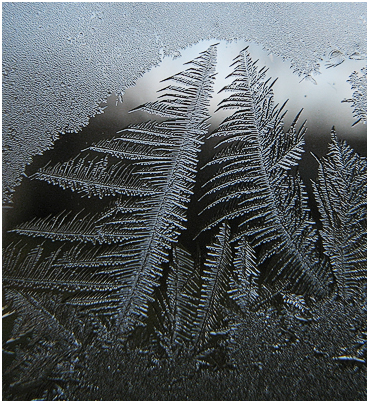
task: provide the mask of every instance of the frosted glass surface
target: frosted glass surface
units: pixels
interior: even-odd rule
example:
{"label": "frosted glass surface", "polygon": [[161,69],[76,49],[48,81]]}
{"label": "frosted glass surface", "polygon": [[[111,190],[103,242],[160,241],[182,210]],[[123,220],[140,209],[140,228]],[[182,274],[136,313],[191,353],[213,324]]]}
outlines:
{"label": "frosted glass surface", "polygon": [[366,400],[366,148],[366,3],[3,3],[3,398],[12,400]]}
{"label": "frosted glass surface", "polygon": [[366,3],[201,3],[195,4],[183,3],[3,3],[3,203],[10,204],[14,189],[19,183],[26,164],[30,163],[33,156],[49,149],[62,132],[77,131],[88,123],[90,117],[99,112],[99,103],[111,93],[122,93],[135,82],[137,78],[167,55],[175,55],[186,47],[205,39],[229,40],[240,39],[256,42],[274,54],[286,58],[295,72],[303,77],[310,76],[321,68],[321,58],[328,57],[333,51],[339,51],[341,56],[335,58],[335,64],[342,58],[360,59],[366,55]]}

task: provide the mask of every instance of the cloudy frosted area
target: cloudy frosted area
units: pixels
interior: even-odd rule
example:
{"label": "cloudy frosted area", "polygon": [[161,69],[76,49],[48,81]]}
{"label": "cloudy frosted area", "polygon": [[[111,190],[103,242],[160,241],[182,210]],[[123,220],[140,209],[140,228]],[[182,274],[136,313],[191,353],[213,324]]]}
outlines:
{"label": "cloudy frosted area", "polygon": [[53,146],[55,140],[64,132],[77,131],[88,123],[90,117],[99,112],[99,104],[111,93],[121,94],[151,67],[157,64],[167,55],[176,56],[181,49],[205,39],[229,40],[242,39],[260,44],[275,55],[285,58],[300,78],[310,77],[321,68],[321,60],[337,49],[344,59],[363,59],[366,51],[366,3],[207,3],[191,4],[155,3],[3,3],[3,203],[10,203],[14,189],[19,183],[26,164],[32,162],[32,156],[43,152]]}

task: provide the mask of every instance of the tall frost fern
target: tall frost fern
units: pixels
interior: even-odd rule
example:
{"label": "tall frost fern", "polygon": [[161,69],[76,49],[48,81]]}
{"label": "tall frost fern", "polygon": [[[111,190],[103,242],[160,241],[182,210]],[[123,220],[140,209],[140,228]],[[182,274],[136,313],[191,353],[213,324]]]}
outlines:
{"label": "tall frost fern", "polygon": [[328,155],[318,160],[319,166],[317,182],[313,182],[313,189],[320,214],[323,227],[320,231],[323,241],[325,252],[329,256],[337,283],[340,296],[346,300],[351,299],[360,294],[366,278],[366,207],[367,193],[366,189],[367,167],[366,158],[360,156],[344,141],[339,141],[333,127]]}
{"label": "tall frost fern", "polygon": [[[118,247],[94,258],[103,262],[100,269],[114,278],[119,284],[120,302],[115,308],[122,329],[129,330],[146,317],[153,291],[162,272],[162,264],[167,261],[171,247],[185,227],[187,207],[193,192],[199,152],[208,128],[208,107],[215,72],[216,46],[212,45],[189,63],[192,67],[167,79],[171,84],[162,89],[158,101],[144,104],[136,109],[169,118],[162,122],[152,121],[136,124],[118,133],[118,137],[92,145],[89,150],[103,154],[100,159],[87,160],[87,157],[79,157],[53,167],[47,166],[39,170],[33,177],[90,196],[120,196],[115,205],[97,216],[71,219],[65,215],[34,220],[19,226],[13,231],[22,235],[39,236],[59,240],[77,241],[107,244],[117,243]],[[109,167],[109,155],[123,160]],[[96,271],[96,264],[90,263]]]}
{"label": "tall frost fern", "polygon": [[317,233],[307,203],[307,195],[303,184],[298,174],[294,175],[290,172],[292,167],[296,166],[303,152],[305,123],[297,130],[298,114],[287,133],[283,129],[283,109],[274,104],[272,87],[274,83],[266,78],[266,69],[257,70],[256,62],[252,61],[246,47],[234,60],[234,71],[229,75],[235,79],[221,91],[232,91],[231,96],[221,101],[219,109],[237,109],[231,116],[226,118],[212,136],[222,136],[221,140],[217,146],[221,149],[206,166],[219,166],[218,170],[204,186],[206,191],[203,197],[208,200],[205,210],[210,210],[214,217],[205,229],[211,228],[226,220],[238,219],[238,231],[233,238],[237,240],[245,236],[249,238],[253,247],[260,249],[259,265],[276,255],[273,268],[270,273],[271,278],[288,278],[293,284],[293,288],[301,291],[325,294],[327,290],[328,278],[328,271],[325,263],[320,260],[316,250]]}

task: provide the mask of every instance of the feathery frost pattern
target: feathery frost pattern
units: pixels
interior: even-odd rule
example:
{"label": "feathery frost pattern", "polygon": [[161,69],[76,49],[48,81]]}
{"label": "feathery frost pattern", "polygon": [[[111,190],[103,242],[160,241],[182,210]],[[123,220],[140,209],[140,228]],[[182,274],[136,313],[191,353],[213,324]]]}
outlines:
{"label": "feathery frost pattern", "polygon": [[255,303],[258,297],[258,282],[260,273],[256,263],[256,258],[254,250],[246,239],[246,237],[242,237],[238,242],[237,246],[235,247],[236,251],[235,257],[233,262],[235,279],[231,278],[229,294],[231,298],[235,300],[242,309],[247,309],[254,303]]}
{"label": "feathery frost pattern", "polygon": [[[209,138],[221,138],[204,168],[201,197],[194,196],[200,149],[209,130],[209,106],[215,75],[217,45],[212,45],[188,64],[188,69],[165,79],[156,101],[145,103],[132,111],[145,111],[160,118],[131,125],[117,132],[113,138],[100,139],[66,162],[49,163],[30,177],[62,188],[82,204],[90,205],[84,196],[96,198],[92,207],[99,212],[65,211],[44,217],[36,217],[12,228],[3,250],[3,281],[5,289],[5,320],[14,326],[5,345],[9,364],[4,374],[8,389],[6,393],[14,400],[75,400],[86,395],[92,400],[121,395],[129,396],[134,389],[138,371],[147,379],[160,379],[160,393],[147,392],[151,398],[183,390],[195,375],[208,381],[211,372],[201,373],[202,366],[214,369],[248,369],[252,383],[255,364],[262,372],[273,361],[299,352],[295,339],[303,346],[303,364],[312,358],[315,369],[322,328],[314,316],[322,314],[328,320],[334,307],[334,326],[327,329],[334,337],[341,308],[350,320],[342,327],[350,333],[355,322],[355,345],[335,345],[341,352],[333,359],[365,364],[364,329],[356,315],[365,297],[366,263],[366,160],[357,154],[332,131],[329,153],[318,161],[318,176],[312,187],[321,219],[321,229],[317,231],[308,206],[308,195],[297,168],[304,149],[305,122],[298,124],[302,110],[297,115],[289,128],[284,129],[285,104],[280,107],[273,100],[273,81],[267,78],[267,68],[258,69],[245,48],[234,60],[231,83],[219,91],[232,93],[219,103],[219,109],[233,109]],[[205,205],[199,216],[210,221],[202,227],[202,235],[192,239],[191,234],[197,226],[187,229],[187,212],[192,196]],[[355,93],[357,117],[364,121],[360,84],[353,75],[352,80],[360,93]],[[339,65],[341,54],[332,52],[331,65]]]}
{"label": "feathery frost pattern", "polygon": [[323,241],[325,252],[329,256],[337,283],[339,294],[345,299],[351,299],[361,292],[366,278],[366,206],[367,194],[366,190],[367,170],[366,158],[360,156],[344,141],[339,141],[333,128],[331,135],[331,141],[328,154],[319,161],[318,157],[319,166],[317,182],[313,182],[313,188],[323,227],[320,231]]}
{"label": "feathery frost pattern", "polygon": [[73,241],[90,242],[94,243],[103,241],[102,239],[96,230],[95,224],[97,217],[89,217],[88,215],[80,216],[80,213],[76,214],[72,219],[69,219],[72,214],[64,211],[56,216],[49,215],[47,218],[35,218],[28,222],[19,225],[11,231],[22,235],[47,238],[59,241]]}
{"label": "feathery frost pattern", "polygon": [[367,67],[361,68],[361,74],[355,71],[350,75],[348,81],[351,85],[351,89],[354,90],[352,98],[343,100],[340,102],[347,102],[352,104],[353,111],[353,115],[357,120],[351,125],[354,126],[360,122],[365,124],[367,121]]}
{"label": "feathery frost pattern", "polygon": [[[22,223],[9,232],[15,232],[22,235],[47,238],[56,241],[61,241],[80,242],[96,244],[108,244],[119,243],[141,237],[142,227],[144,223],[144,217],[137,217],[146,209],[138,206],[132,206],[132,203],[117,200],[114,206],[106,211],[91,216],[88,214],[83,216],[81,211],[73,216],[71,212],[62,212],[55,216],[50,215],[45,218],[35,218],[28,222]],[[119,226],[119,220],[116,219],[117,213],[128,221],[132,213],[136,213],[136,218],[130,220],[130,227]]]}
{"label": "feathery frost pattern", "polygon": [[94,160],[90,161],[86,161],[87,157],[76,158],[64,163],[58,163],[52,167],[47,165],[34,174],[31,179],[43,180],[54,185],[58,185],[64,189],[70,188],[71,190],[89,196],[97,196],[101,199],[106,196],[115,196],[121,194],[131,196],[143,196],[155,193],[155,189],[150,189],[148,185],[144,185],[134,177],[124,165],[118,163],[108,168],[108,156],[96,162]]}
{"label": "feathery frost pattern", "polygon": [[230,226],[226,223],[222,223],[218,234],[216,235],[215,240],[210,246],[207,246],[207,257],[204,270],[202,277],[203,282],[202,286],[200,299],[193,331],[197,345],[208,340],[210,336],[210,332],[216,330],[220,323],[219,314],[220,307],[227,293],[230,275],[230,269],[232,257],[232,251],[229,243],[230,237]]}
{"label": "feathery frost pattern", "polygon": [[[146,315],[149,301],[157,280],[162,272],[162,263],[168,261],[168,254],[173,243],[177,242],[178,236],[185,228],[187,206],[191,197],[197,169],[198,155],[208,127],[206,120],[210,117],[207,111],[215,71],[216,53],[216,46],[212,46],[192,61],[192,67],[167,79],[181,85],[179,86],[169,85],[162,90],[163,94],[159,101],[142,105],[138,109],[147,111],[173,119],[160,123],[154,122],[135,125],[121,133],[119,139],[123,143],[128,142],[136,147],[140,145],[143,156],[148,151],[147,159],[138,164],[135,173],[145,183],[154,183],[159,195],[138,202],[141,207],[146,206],[145,219],[146,226],[140,244],[136,245],[140,252],[139,259],[128,264],[135,272],[131,287],[121,308],[122,321],[129,327]],[[155,144],[156,149],[164,150],[169,160],[150,159],[150,144]],[[118,225],[125,225],[123,219]]]}
{"label": "feathery frost pattern", "polygon": [[[74,218],[68,220],[68,214],[32,220],[17,227],[14,231],[21,235],[42,236],[53,240],[90,242],[102,244],[116,243],[122,247],[114,251],[116,262],[113,272],[115,279],[123,286],[120,303],[117,309],[122,329],[129,330],[147,316],[148,302],[153,300],[152,294],[162,273],[162,264],[168,261],[168,253],[180,234],[185,228],[187,206],[193,191],[197,169],[198,154],[207,132],[209,115],[207,111],[215,72],[216,44],[189,63],[192,67],[165,80],[176,83],[163,88],[158,101],[142,105],[134,110],[142,110],[171,119],[160,123],[153,121],[136,124],[118,132],[119,137],[92,145],[90,151],[102,153],[103,158],[87,161],[87,157],[77,157],[65,163],[60,163],[52,167],[48,165],[33,175],[32,179],[39,179],[86,195],[100,197],[122,195],[130,198],[125,201],[117,201],[116,205],[94,217]],[[124,160],[109,167],[108,155]],[[105,261],[100,255],[98,260]]]}
{"label": "feathery frost pattern", "polygon": [[[44,247],[40,245],[32,249],[25,255],[23,251],[27,245],[10,244],[4,251],[3,271],[3,282],[5,286],[20,289],[25,293],[36,291],[40,293],[49,292],[56,292],[65,295],[66,304],[89,308],[90,311],[94,310],[107,315],[116,316],[113,308],[120,300],[123,285],[117,281],[114,275],[114,270],[108,269],[101,270],[102,263],[97,253],[92,253],[96,259],[92,264],[83,264],[81,257],[72,264],[72,255],[86,255],[79,246],[67,252],[63,252],[63,245],[45,257]],[[91,251],[87,253],[91,258]]]}
{"label": "feathery frost pattern", "polygon": [[207,190],[203,196],[210,199],[205,209],[213,211],[221,210],[221,215],[212,220],[205,229],[211,228],[226,220],[239,218],[239,230],[234,239],[239,239],[245,236],[249,237],[254,248],[261,247],[260,264],[276,254],[280,256],[272,273],[273,277],[288,278],[295,283],[295,287],[319,294],[324,294],[327,283],[327,269],[323,263],[319,261],[315,248],[317,237],[307,204],[307,196],[300,178],[289,173],[290,169],[298,164],[303,152],[305,123],[297,130],[298,114],[287,132],[283,130],[284,105],[280,108],[274,105],[272,88],[274,83],[265,78],[267,69],[257,70],[256,62],[252,62],[246,47],[233,62],[234,70],[230,75],[236,79],[222,90],[234,92],[221,102],[219,108],[237,110],[221,123],[218,130],[211,136],[225,136],[216,147],[223,147],[206,166],[220,165],[220,169],[204,186]]}

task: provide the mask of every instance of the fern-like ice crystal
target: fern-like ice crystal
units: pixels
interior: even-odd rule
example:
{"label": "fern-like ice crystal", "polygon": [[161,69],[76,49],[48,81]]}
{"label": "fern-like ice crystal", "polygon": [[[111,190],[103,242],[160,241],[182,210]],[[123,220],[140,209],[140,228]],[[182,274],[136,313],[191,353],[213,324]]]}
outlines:
{"label": "fern-like ice crystal", "polygon": [[319,160],[318,182],[313,182],[313,188],[323,227],[320,231],[323,241],[325,252],[329,256],[338,286],[338,293],[345,299],[351,299],[360,293],[366,278],[366,201],[367,197],[366,186],[366,158],[360,156],[344,141],[338,141],[334,128],[331,133],[331,141],[328,154]]}
{"label": "fern-like ice crystal", "polygon": [[219,129],[211,136],[223,136],[217,147],[223,147],[206,166],[216,166],[221,167],[204,186],[207,190],[203,196],[209,200],[205,209],[211,211],[215,217],[205,229],[211,228],[226,220],[238,219],[238,232],[233,239],[239,239],[245,236],[250,238],[252,247],[260,249],[259,265],[276,255],[274,267],[271,273],[273,278],[287,278],[293,281],[296,289],[321,294],[326,293],[327,279],[327,269],[316,252],[317,233],[308,208],[306,191],[299,176],[290,174],[291,168],[297,165],[303,152],[305,127],[305,122],[297,129],[297,121],[301,112],[297,116],[286,133],[283,128],[284,109],[274,105],[272,88],[273,84],[266,77],[266,68],[258,69],[245,48],[236,58],[233,64],[235,70],[230,75],[235,80],[223,89],[233,93],[227,98],[220,102],[220,108],[237,110],[220,124]]}

